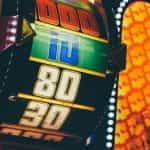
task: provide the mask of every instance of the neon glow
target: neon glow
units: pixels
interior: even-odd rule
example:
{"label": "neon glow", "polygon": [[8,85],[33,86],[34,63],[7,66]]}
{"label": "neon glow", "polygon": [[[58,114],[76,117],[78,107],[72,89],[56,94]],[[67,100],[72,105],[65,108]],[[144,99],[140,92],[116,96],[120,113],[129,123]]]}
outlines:
{"label": "neon glow", "polygon": [[[60,29],[62,28],[54,28],[53,26],[49,25],[42,24],[37,22],[35,25],[36,36],[33,41],[32,49],[31,53],[31,57],[35,60],[35,59],[42,63],[41,60],[50,62],[50,64],[57,64],[56,66],[77,71],[87,72],[88,74],[88,71],[95,75],[99,74],[101,76],[102,74],[105,75],[107,68],[108,63],[107,60],[108,50],[109,52],[108,44],[104,42],[97,38],[98,39],[93,39],[86,37],[77,35],[66,30],[67,31]],[[78,70],[75,69],[78,68]]]}
{"label": "neon glow", "polygon": [[8,124],[1,124],[0,127],[0,133],[10,135],[14,135],[19,137],[21,136],[25,137],[29,137],[35,139],[50,141],[60,142],[61,141],[65,138],[69,137],[70,138],[75,138],[73,139],[77,138],[79,139],[80,137],[66,133],[61,132],[42,129],[30,127],[23,126],[19,125],[11,124],[12,125]]}
{"label": "neon glow", "polygon": [[[38,79],[35,85],[33,93],[34,95],[46,98],[50,98],[55,97],[62,100],[69,101],[73,102],[75,100],[77,92],[78,92],[78,88],[80,83],[81,74],[76,72],[64,70],[62,71],[60,79],[59,84],[58,85],[58,81],[60,75],[60,71],[58,68],[50,66],[45,65],[41,65],[41,66],[39,70]],[[56,83],[58,86],[56,89]],[[54,96],[54,93],[56,93],[56,96]]]}
{"label": "neon glow", "polygon": [[[33,127],[41,127],[46,129],[50,129],[57,130],[61,128],[67,118],[70,113],[70,108],[69,108],[62,106],[54,105],[50,106],[50,105],[46,103],[30,101],[27,106],[22,117],[19,122],[20,125],[28,126]],[[49,108],[49,110],[47,109]],[[44,117],[44,121],[43,119]],[[48,113],[47,111],[48,110]]]}
{"label": "neon glow", "polygon": [[72,108],[82,110],[91,111],[95,111],[95,108],[90,106],[81,105],[67,102],[59,100],[55,101],[57,100],[42,98],[38,97],[22,93],[19,93],[17,97],[20,98],[30,101],[33,100],[31,101],[43,102],[51,104],[62,105],[63,106]]}
{"label": "neon glow", "polygon": [[[37,3],[38,13],[40,21],[47,23],[56,25],[60,24],[63,27],[72,30],[77,31],[81,30],[84,33],[95,36],[100,36],[100,34],[97,22],[96,21],[95,17],[92,12],[79,9],[77,10],[74,8],[70,6],[60,3],[56,4],[54,1],[42,0],[38,0],[36,1]],[[57,8],[56,6],[57,4]],[[59,18],[60,16],[60,20]]]}
{"label": "neon glow", "polygon": [[149,143],[150,135],[149,129],[150,127],[150,62],[150,31],[150,10],[150,4],[145,2],[139,1],[141,2],[136,2],[131,4],[126,10],[123,17],[122,38],[123,43],[127,44],[127,69],[120,74],[119,85],[119,90],[118,109],[116,129],[115,150],[124,150],[128,149],[145,150],[150,148],[150,141]]}

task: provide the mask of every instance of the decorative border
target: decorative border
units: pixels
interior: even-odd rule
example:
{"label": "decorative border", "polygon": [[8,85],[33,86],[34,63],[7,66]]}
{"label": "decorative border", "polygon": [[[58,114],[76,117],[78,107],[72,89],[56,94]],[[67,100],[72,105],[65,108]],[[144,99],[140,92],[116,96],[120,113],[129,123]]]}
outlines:
{"label": "decorative border", "polygon": [[125,12],[126,8],[128,8],[128,5],[134,2],[145,1],[143,2],[148,2],[148,0],[121,0],[118,6],[115,11],[115,20],[117,27],[118,34],[118,38],[122,39],[121,38],[122,24],[124,12]]}
{"label": "decorative border", "polygon": [[114,82],[113,87],[110,98],[109,99],[108,109],[107,116],[107,126],[106,133],[107,131],[106,136],[106,141],[105,145],[106,149],[112,150],[113,149],[114,141],[115,126],[116,114],[117,101],[118,87],[118,76],[117,74]]}

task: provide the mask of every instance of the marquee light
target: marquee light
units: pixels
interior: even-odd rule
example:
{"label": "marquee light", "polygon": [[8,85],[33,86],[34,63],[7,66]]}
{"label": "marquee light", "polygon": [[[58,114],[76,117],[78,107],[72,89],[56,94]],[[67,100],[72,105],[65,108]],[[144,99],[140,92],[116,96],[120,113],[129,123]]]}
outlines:
{"label": "marquee light", "polygon": [[[127,0],[124,0],[120,5],[117,10],[120,12],[122,20],[122,40],[127,46],[127,69],[120,73],[119,82],[119,88],[118,95],[119,93],[118,104],[118,108],[116,128],[115,149],[118,150],[123,149],[121,150],[130,149],[149,149],[150,145],[149,144],[149,134],[150,134],[148,130],[150,126],[150,115],[149,111],[150,105],[149,106],[150,99],[149,94],[150,96],[149,88],[150,90],[150,82],[149,78],[150,74],[149,66],[150,54],[149,56],[150,44],[150,36],[149,31],[150,25],[149,27],[150,21],[149,19],[150,15],[150,11],[146,11],[150,9],[150,4],[146,2],[138,1],[134,1],[128,7],[122,15],[124,7],[124,3],[128,4]],[[118,27],[120,28],[120,24]],[[131,0],[129,2],[133,1]]]}

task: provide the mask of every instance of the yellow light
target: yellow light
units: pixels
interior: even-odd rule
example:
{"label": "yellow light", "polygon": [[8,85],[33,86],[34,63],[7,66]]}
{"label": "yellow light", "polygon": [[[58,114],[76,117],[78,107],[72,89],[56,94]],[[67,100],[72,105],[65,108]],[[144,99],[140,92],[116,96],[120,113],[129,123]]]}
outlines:
{"label": "yellow light", "polygon": [[95,111],[95,108],[90,106],[88,106],[77,104],[72,103],[63,101],[62,100],[58,100],[43,98],[39,97],[26,94],[22,93],[19,93],[17,97],[20,98],[31,101],[33,100],[34,101],[43,102],[51,104],[61,105],[63,106],[72,108],[77,109],[88,111]]}
{"label": "yellow light", "polygon": [[100,77],[104,77],[107,76],[103,73],[98,72],[85,69],[79,68],[74,66],[70,66],[65,64],[61,64],[56,62],[49,61],[37,58],[30,56],[29,60],[37,63],[43,63],[41,64],[51,65],[63,68],[71,70],[78,71],[84,73],[85,73],[96,76]]}

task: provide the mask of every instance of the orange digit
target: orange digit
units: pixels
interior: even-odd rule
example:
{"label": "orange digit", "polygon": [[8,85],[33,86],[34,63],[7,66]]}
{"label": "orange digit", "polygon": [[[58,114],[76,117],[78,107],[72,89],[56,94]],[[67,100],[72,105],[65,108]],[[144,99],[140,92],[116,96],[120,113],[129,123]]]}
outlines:
{"label": "orange digit", "polygon": [[96,36],[100,36],[99,28],[95,18],[93,14],[90,12],[82,10],[78,10],[78,12],[81,28],[82,32],[83,32],[90,35]]}
{"label": "orange digit", "polygon": [[40,21],[51,24],[56,25],[60,24],[59,23],[58,15],[57,10],[56,4],[52,1],[46,0],[36,0],[37,4],[38,15],[40,20]]}
{"label": "orange digit", "polygon": [[75,9],[69,6],[59,3],[57,5],[59,13],[60,19],[60,23],[62,27],[73,30],[78,31],[80,29],[79,25],[79,21],[77,13]]}

